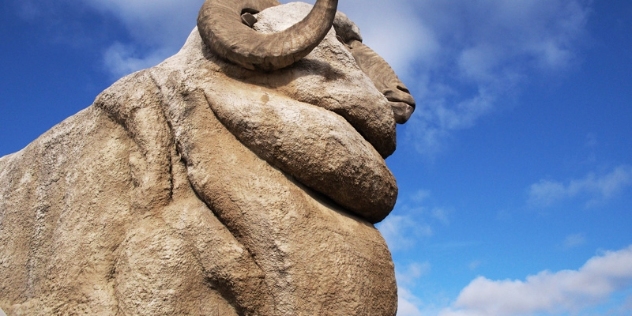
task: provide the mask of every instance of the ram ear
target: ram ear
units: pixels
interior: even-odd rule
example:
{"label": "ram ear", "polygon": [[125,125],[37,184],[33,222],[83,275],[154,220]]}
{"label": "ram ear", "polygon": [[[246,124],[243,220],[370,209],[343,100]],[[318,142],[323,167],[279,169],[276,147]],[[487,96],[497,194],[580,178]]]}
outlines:
{"label": "ram ear", "polygon": [[347,44],[353,41],[357,41],[362,42],[363,40],[361,35],[360,30],[355,23],[350,20],[345,14],[341,12],[337,12],[333,24],[333,26],[336,32],[337,37],[340,42]]}
{"label": "ram ear", "polygon": [[263,34],[255,31],[248,25],[253,22],[250,18],[245,25],[241,16],[245,13],[259,12],[269,7],[280,4],[275,0],[207,0],[203,5],[198,16],[198,29],[205,44],[216,54],[247,69],[257,69],[267,71],[274,70],[286,67],[306,56],[321,42],[331,28],[337,11],[338,0],[318,0],[309,14],[301,21],[284,31],[272,34]]}

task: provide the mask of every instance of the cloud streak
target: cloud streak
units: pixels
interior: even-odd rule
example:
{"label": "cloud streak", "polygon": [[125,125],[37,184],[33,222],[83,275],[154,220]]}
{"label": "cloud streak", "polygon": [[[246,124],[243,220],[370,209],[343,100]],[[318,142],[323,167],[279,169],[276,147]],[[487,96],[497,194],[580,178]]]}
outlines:
{"label": "cloud streak", "polygon": [[530,315],[538,313],[577,313],[585,309],[601,303],[614,293],[629,288],[632,284],[632,245],[622,250],[607,252],[602,255],[591,258],[579,270],[566,270],[553,273],[546,271],[528,277],[524,280],[509,280],[495,281],[482,277],[478,277],[462,290],[453,306],[442,311],[439,316],[491,316]]}
{"label": "cloud streak", "polygon": [[576,60],[577,48],[581,41],[590,10],[590,0],[482,0],[478,1],[460,0],[433,1],[429,0],[398,0],[386,1],[364,0],[349,0],[340,3],[340,9],[346,13],[360,26],[365,42],[384,57],[408,85],[417,100],[417,109],[405,131],[406,140],[413,144],[419,153],[431,158],[442,151],[455,132],[473,127],[483,117],[503,106],[513,103],[521,85],[527,82],[529,77],[546,75],[564,70]]}
{"label": "cloud streak", "polygon": [[408,290],[402,287],[398,287],[398,305],[397,316],[421,316],[423,315],[419,307],[421,304],[418,297],[417,297]]}
{"label": "cloud streak", "polygon": [[169,0],[81,0],[85,5],[105,14],[110,14],[117,18],[126,28],[136,45],[145,45],[155,48],[174,47],[179,50],[187,36],[196,24],[197,13],[204,0],[181,0],[177,1]]}
{"label": "cloud streak", "polygon": [[[431,224],[449,225],[449,214],[443,208],[430,208],[426,206],[431,196],[431,192],[424,190],[420,190],[400,199],[393,214],[389,215],[383,222],[379,223],[377,227],[384,237],[391,251],[395,254],[403,250],[409,250],[415,248],[421,240],[429,238],[434,234]],[[431,269],[431,264],[427,262],[414,262],[401,266],[396,261],[396,276],[398,287],[398,316],[416,316],[425,315],[427,311],[422,309],[424,305],[414,292],[420,278],[427,275]]]}
{"label": "cloud streak", "polygon": [[138,70],[151,67],[161,62],[170,52],[169,48],[164,48],[148,52],[144,54],[139,54],[133,45],[126,45],[119,42],[116,42],[107,49],[104,54],[104,63],[109,72],[116,78],[129,74]]}
{"label": "cloud streak", "polygon": [[402,270],[401,268],[396,269],[396,273],[397,279],[399,284],[406,285],[410,286],[415,284],[416,280],[425,275],[429,273],[431,269],[430,263],[426,262],[421,263],[415,262],[410,264]]}
{"label": "cloud streak", "polygon": [[632,185],[632,167],[627,165],[622,165],[617,167],[612,171],[606,174],[598,175],[595,173],[590,173],[581,179],[573,179],[565,183],[563,182],[547,180],[541,180],[537,183],[530,185],[528,192],[529,197],[528,200],[530,205],[543,207],[550,206],[558,202],[569,199],[580,197],[588,197],[587,206],[607,200],[615,196],[626,187]]}
{"label": "cloud streak", "polygon": [[422,72],[417,90],[422,92],[418,99],[418,110],[407,131],[407,138],[414,141],[419,152],[431,156],[442,150],[446,142],[454,132],[472,127],[480,119],[500,106],[506,106],[520,90],[519,86],[528,81],[527,77],[560,71],[572,64],[576,56],[576,47],[582,36],[589,12],[588,1],[572,0],[518,0],[514,1],[494,0],[471,1],[463,0],[421,1],[417,4],[417,11],[420,15],[419,19],[433,35],[434,56],[417,61],[411,61],[410,64],[422,64],[417,68]]}
{"label": "cloud streak", "polygon": [[364,0],[349,0],[340,3],[340,10],[346,13],[360,26],[365,42],[385,58],[413,91],[418,102],[418,108],[406,130],[406,138],[413,143],[421,154],[431,157],[441,151],[454,132],[472,127],[483,117],[501,106],[511,103],[521,84],[527,82],[530,76],[547,74],[564,70],[575,61],[578,44],[581,40],[590,10],[588,0],[482,0],[478,1],[460,0],[433,1],[429,0],[398,0],[386,1]]}
{"label": "cloud streak", "polygon": [[437,224],[445,226],[450,224],[449,212],[443,208],[431,207],[426,206],[426,201],[430,195],[429,191],[419,190],[416,193],[400,198],[394,212],[389,215],[386,219],[377,225],[377,227],[385,239],[391,251],[396,252],[413,248],[419,240],[431,237],[434,233],[433,227]]}
{"label": "cloud streak", "polygon": [[[360,26],[365,42],[384,57],[408,85],[418,101],[418,108],[404,134],[407,140],[413,143],[419,152],[430,157],[441,151],[454,132],[472,127],[484,116],[509,103],[529,76],[560,71],[574,62],[588,16],[590,0],[481,0],[477,1],[461,0],[432,1],[428,0],[347,0],[340,3],[339,9],[347,14]],[[152,65],[177,51],[195,25],[196,14],[204,0],[80,0],[81,4],[98,12],[115,17],[127,30],[130,40],[112,43],[104,52],[104,63],[114,78]],[[36,12],[38,7],[24,6],[24,12]]]}
{"label": "cloud streak", "polygon": [[112,76],[117,78],[135,71],[155,65],[178,51],[191,31],[196,25],[197,12],[204,1],[199,0],[83,0],[81,2],[86,6],[104,14],[111,15],[118,19],[125,28],[131,38],[130,42],[125,43],[119,42],[112,43],[104,53],[104,64]]}
{"label": "cloud streak", "polygon": [[404,215],[390,215],[382,222],[378,224],[378,228],[385,239],[391,251],[398,251],[412,248],[420,238],[425,238],[433,235],[433,231],[431,226],[418,220],[411,214]]}
{"label": "cloud streak", "polygon": [[397,316],[419,316],[423,315],[420,308],[423,305],[421,301],[409,288],[415,285],[421,277],[429,273],[431,266],[428,262],[420,263],[414,262],[403,269],[397,268],[396,271],[396,275],[398,286],[398,309]]}
{"label": "cloud streak", "polygon": [[565,239],[563,243],[563,245],[566,249],[575,248],[580,246],[584,244],[586,241],[584,234],[571,234],[573,235],[568,235]]}

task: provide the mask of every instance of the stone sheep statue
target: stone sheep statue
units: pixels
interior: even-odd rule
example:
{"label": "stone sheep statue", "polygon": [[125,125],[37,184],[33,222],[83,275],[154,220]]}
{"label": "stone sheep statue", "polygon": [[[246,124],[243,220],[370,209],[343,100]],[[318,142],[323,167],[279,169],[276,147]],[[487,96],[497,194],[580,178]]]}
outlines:
{"label": "stone sheep statue", "polygon": [[383,160],[395,150],[395,122],[404,123],[414,110],[414,100],[386,62],[362,43],[358,28],[337,10],[337,0],[318,0],[314,6],[302,3],[281,5],[275,0],[207,0],[200,11],[197,29],[192,32],[181,51],[155,67],[126,76],[98,95],[94,104],[56,126],[19,152],[0,158],[0,308],[12,315],[396,315],[397,295],[392,258],[383,239],[373,224],[384,219],[394,207],[398,186]]}

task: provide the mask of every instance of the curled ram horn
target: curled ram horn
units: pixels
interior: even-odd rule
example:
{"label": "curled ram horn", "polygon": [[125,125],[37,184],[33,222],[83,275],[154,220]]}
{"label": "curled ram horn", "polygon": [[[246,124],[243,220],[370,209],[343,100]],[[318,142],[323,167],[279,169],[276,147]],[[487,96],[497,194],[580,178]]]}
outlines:
{"label": "curled ram horn", "polygon": [[257,13],[269,7],[279,5],[277,0],[206,0],[199,13],[198,20],[198,29],[205,44],[216,54],[247,69],[269,71],[284,68],[306,56],[320,43],[331,28],[337,11],[338,0],[318,0],[309,14],[301,21],[284,31],[272,34],[266,34],[258,33],[242,22],[242,13]]}

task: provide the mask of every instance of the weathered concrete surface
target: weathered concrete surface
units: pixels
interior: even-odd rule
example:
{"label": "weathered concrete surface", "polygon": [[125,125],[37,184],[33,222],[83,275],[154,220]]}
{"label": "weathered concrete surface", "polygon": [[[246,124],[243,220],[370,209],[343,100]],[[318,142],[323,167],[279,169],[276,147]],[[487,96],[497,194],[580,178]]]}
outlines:
{"label": "weathered concrete surface", "polygon": [[[0,159],[0,306],[10,315],[395,315],[397,299],[393,263],[384,240],[371,223],[383,219],[393,208],[397,193],[396,182],[382,160],[395,149],[395,124],[390,103],[363,71],[332,29],[320,45],[305,58],[287,68],[267,73],[247,70],[219,59],[208,51],[196,30],[179,53],[157,66],[125,77],[98,96],[93,105],[61,123],[18,152]],[[303,17],[311,7],[302,3],[271,8],[258,15],[260,31],[279,31]]]}

